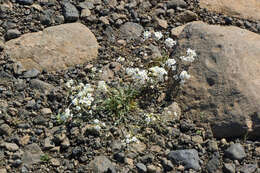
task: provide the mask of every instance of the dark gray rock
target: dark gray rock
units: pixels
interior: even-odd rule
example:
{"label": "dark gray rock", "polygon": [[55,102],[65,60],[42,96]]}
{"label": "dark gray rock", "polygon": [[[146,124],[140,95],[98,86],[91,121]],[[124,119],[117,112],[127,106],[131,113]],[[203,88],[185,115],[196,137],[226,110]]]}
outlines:
{"label": "dark gray rock", "polygon": [[26,5],[32,5],[34,2],[34,0],[16,0],[19,4]]}
{"label": "dark gray rock", "polygon": [[147,170],[146,166],[142,163],[137,163],[136,165],[138,172],[139,173],[146,173],[147,171]]}
{"label": "dark gray rock", "polygon": [[33,69],[27,71],[23,74],[23,78],[33,78],[37,77],[40,73],[40,71],[36,69],[33,68]]}
{"label": "dark gray rock", "polygon": [[99,156],[95,157],[89,164],[89,167],[91,171],[98,173],[103,173],[107,172],[116,173],[115,167],[112,163],[107,157],[103,156]]}
{"label": "dark gray rock", "polygon": [[225,152],[225,157],[229,158],[233,160],[241,160],[245,158],[246,156],[246,152],[245,154],[244,147],[239,143],[235,143],[237,144],[232,144]]}
{"label": "dark gray rock", "polygon": [[12,39],[17,38],[21,35],[21,32],[19,30],[15,29],[11,29],[9,30],[8,30],[5,36],[5,40],[7,41]]}
{"label": "dark gray rock", "polygon": [[212,159],[207,163],[206,168],[209,173],[213,173],[217,171],[220,167],[220,163],[219,156],[214,155]]}
{"label": "dark gray rock", "polygon": [[114,156],[113,156],[115,160],[121,163],[124,163],[125,161],[125,154],[122,152],[114,154]]}
{"label": "dark gray rock", "polygon": [[226,173],[235,173],[236,171],[235,165],[232,163],[225,163],[223,167],[223,172]]}
{"label": "dark gray rock", "polygon": [[167,2],[167,7],[168,9],[172,8],[176,9],[178,7],[184,8],[187,7],[187,3],[183,0],[171,0]]}
{"label": "dark gray rock", "polygon": [[140,37],[144,29],[142,26],[136,23],[130,22],[128,22],[124,24],[120,27],[120,34],[121,38],[130,39],[136,39]]}
{"label": "dark gray rock", "polygon": [[72,4],[66,1],[67,2],[63,2],[62,4],[63,12],[64,17],[66,22],[73,22],[77,21],[79,17],[79,13],[76,7]]}
{"label": "dark gray rock", "polygon": [[185,169],[193,169],[197,171],[201,169],[200,165],[199,164],[200,159],[199,158],[197,150],[193,149],[187,149],[185,150],[181,150],[171,151],[168,155],[168,159],[172,161],[175,164],[181,164],[183,165]]}
{"label": "dark gray rock", "polygon": [[243,166],[240,170],[241,173],[254,173],[256,170],[258,166],[256,165],[258,164],[247,164]]}

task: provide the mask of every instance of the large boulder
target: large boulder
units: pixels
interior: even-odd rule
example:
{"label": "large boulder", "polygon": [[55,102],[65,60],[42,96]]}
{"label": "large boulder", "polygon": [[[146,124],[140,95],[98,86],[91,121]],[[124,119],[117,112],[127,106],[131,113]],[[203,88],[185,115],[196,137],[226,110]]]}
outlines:
{"label": "large boulder", "polygon": [[211,11],[214,11],[220,13],[224,13],[224,14],[236,17],[252,20],[260,20],[260,1],[258,0],[200,0],[200,6],[203,8],[205,8]]}
{"label": "large boulder", "polygon": [[61,70],[65,69],[70,66],[77,64],[81,64],[91,60],[97,57],[98,51],[99,46],[96,39],[94,35],[87,27],[82,24],[78,23],[72,23],[70,24],[65,24],[47,28],[40,32],[32,33],[25,34],[18,38],[6,42],[5,47],[5,53],[9,55],[13,59],[20,62],[25,69],[28,70],[34,68],[40,70],[45,69],[49,71]]}
{"label": "large boulder", "polygon": [[260,48],[260,35],[251,32],[240,28],[231,26],[227,27],[206,24],[201,22],[194,22],[187,25],[179,36],[179,40],[175,55],[180,56],[189,48],[196,50],[198,56],[196,61],[192,63],[188,71],[192,76],[189,81],[184,84],[181,91],[179,103],[183,103],[182,108],[184,112],[187,111],[195,113],[199,115],[207,115],[207,119],[211,125],[213,133],[217,138],[228,137],[240,137],[248,134],[252,136],[260,136]]}

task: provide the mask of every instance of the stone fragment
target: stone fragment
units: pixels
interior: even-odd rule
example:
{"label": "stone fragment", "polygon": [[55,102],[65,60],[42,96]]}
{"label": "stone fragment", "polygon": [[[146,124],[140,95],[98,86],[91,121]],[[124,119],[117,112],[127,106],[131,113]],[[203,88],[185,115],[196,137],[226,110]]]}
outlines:
{"label": "stone fragment", "polygon": [[227,149],[225,152],[225,156],[233,160],[241,160],[245,158],[246,156],[246,152],[245,154],[244,147],[239,143],[235,143],[237,144],[230,144],[232,145],[228,148]]}
{"label": "stone fragment", "polygon": [[141,164],[140,162],[136,164],[137,169],[139,173],[146,173],[147,171],[147,170],[146,166],[142,163]]}
{"label": "stone fragment", "polygon": [[185,150],[181,150],[171,151],[168,155],[168,159],[172,161],[174,164],[178,164],[181,163],[187,171],[188,168],[189,169],[193,169],[197,171],[201,169],[200,165],[199,164],[200,159],[199,158],[197,150],[193,149],[187,149]]}
{"label": "stone fragment", "polygon": [[7,150],[13,152],[19,150],[19,146],[17,144],[13,143],[11,143],[5,142],[4,145]]}
{"label": "stone fragment", "polygon": [[143,31],[144,30],[142,26],[136,23],[130,22],[128,22],[124,24],[120,27],[119,31],[120,29],[120,35],[123,40],[123,38],[130,39],[135,39],[140,38]]}
{"label": "stone fragment", "polygon": [[176,9],[178,7],[184,8],[187,7],[187,3],[183,0],[169,0],[171,1],[167,1],[167,7],[168,9],[172,8]]}
{"label": "stone fragment", "polygon": [[223,172],[226,173],[235,173],[236,171],[235,165],[232,163],[225,163],[223,167]]}
{"label": "stone fragment", "polygon": [[22,161],[24,164],[31,165],[41,162],[41,156],[43,153],[41,149],[38,145],[39,144],[33,143],[28,145],[23,149],[25,149],[22,157]]}
{"label": "stone fragment", "polygon": [[107,172],[116,173],[115,167],[107,157],[103,156],[97,156],[88,164],[90,165],[88,165],[91,171],[99,173],[103,173]]}

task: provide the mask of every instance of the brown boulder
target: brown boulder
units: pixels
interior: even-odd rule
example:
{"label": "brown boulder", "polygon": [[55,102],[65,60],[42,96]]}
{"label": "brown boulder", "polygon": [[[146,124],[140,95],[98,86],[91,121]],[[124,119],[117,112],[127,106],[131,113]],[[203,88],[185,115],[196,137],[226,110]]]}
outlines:
{"label": "brown boulder", "polygon": [[189,71],[192,77],[182,88],[182,92],[179,103],[184,103],[181,110],[202,113],[208,116],[207,118],[211,125],[213,133],[216,137],[240,137],[247,134],[254,136],[260,136],[260,69],[260,35],[233,26],[225,27],[195,22],[187,25],[182,32],[179,39],[179,44],[176,50],[176,56],[180,56],[189,47],[197,51],[198,56],[196,61],[191,64]]}
{"label": "brown boulder", "polygon": [[4,51],[13,59],[20,62],[25,69],[30,69],[34,68],[38,70],[45,69],[49,71],[61,70],[65,69],[70,66],[84,63],[97,57],[98,51],[99,46],[96,39],[94,35],[87,27],[82,24],[78,23],[70,23],[47,28],[40,32],[32,33],[25,34],[18,38],[6,42]]}
{"label": "brown boulder", "polygon": [[203,8],[205,8],[211,11],[214,11],[220,13],[224,13],[224,14],[236,17],[252,20],[260,20],[260,1],[258,0],[200,0],[200,6]]}

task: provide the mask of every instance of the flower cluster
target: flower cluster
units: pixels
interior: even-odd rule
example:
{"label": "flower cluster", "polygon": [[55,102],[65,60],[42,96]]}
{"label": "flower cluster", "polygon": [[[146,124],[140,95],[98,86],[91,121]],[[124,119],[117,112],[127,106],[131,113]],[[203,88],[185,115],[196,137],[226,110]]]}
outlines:
{"label": "flower cluster", "polygon": [[[164,35],[160,32],[154,32],[148,31],[144,31],[143,34],[143,36],[145,40],[151,37],[151,36],[156,40],[160,40],[163,36]],[[166,46],[166,47],[171,48],[177,44],[178,43],[171,38],[167,38],[164,42]]]}
{"label": "flower cluster", "polygon": [[173,71],[177,70],[176,69],[176,63],[175,59],[168,59],[165,63],[165,65],[167,68],[172,70]]}
{"label": "flower cluster", "polygon": [[195,59],[195,58],[197,55],[195,51],[196,50],[193,50],[189,48],[188,48],[186,52],[186,56],[182,56],[179,58],[183,61],[189,62],[193,62]]}
{"label": "flower cluster", "polygon": [[181,80],[180,82],[181,84],[186,83],[184,82],[190,78],[190,76],[187,72],[187,71],[184,70],[184,71],[181,72],[179,76]]}
{"label": "flower cluster", "polygon": [[138,140],[135,136],[131,136],[129,133],[127,136],[126,134],[126,137],[124,141],[127,145],[128,144],[138,142]]}
{"label": "flower cluster", "polygon": [[149,82],[149,76],[148,78],[147,71],[145,70],[141,70],[138,68],[127,68],[126,70],[126,74],[132,77],[133,79],[134,80],[139,84],[143,85],[147,83],[148,80]]}
{"label": "flower cluster", "polygon": [[171,38],[167,38],[164,43],[165,43],[166,47],[171,48],[177,44],[178,43]]}
{"label": "flower cluster", "polygon": [[102,127],[106,127],[105,123],[103,122],[101,122],[97,119],[96,119],[92,122],[96,125],[94,127],[97,131],[101,130]]}
{"label": "flower cluster", "polygon": [[167,76],[167,72],[164,68],[156,66],[149,68],[150,73],[150,77],[151,76],[155,79],[160,82],[163,82],[164,81],[166,76]]}

